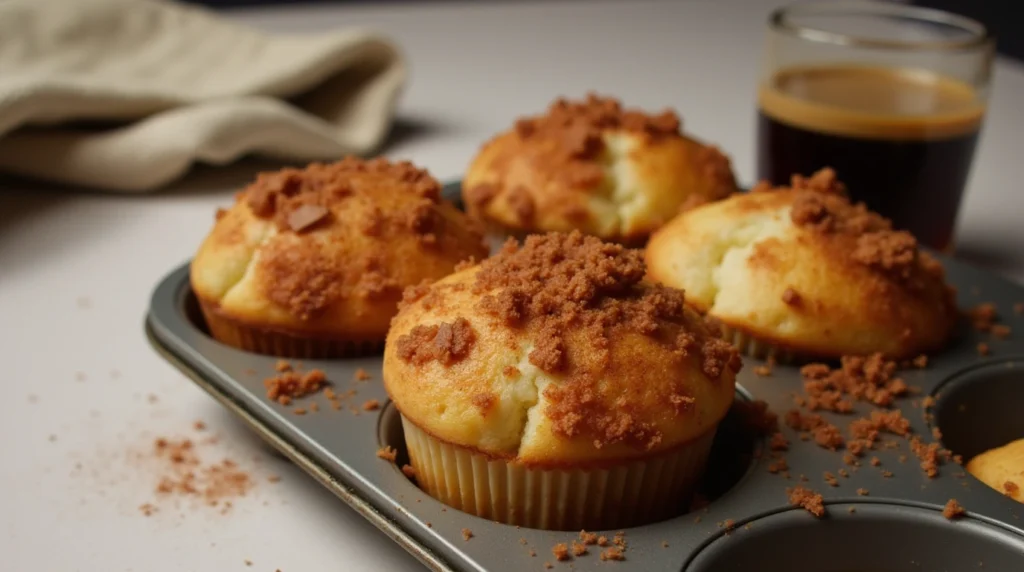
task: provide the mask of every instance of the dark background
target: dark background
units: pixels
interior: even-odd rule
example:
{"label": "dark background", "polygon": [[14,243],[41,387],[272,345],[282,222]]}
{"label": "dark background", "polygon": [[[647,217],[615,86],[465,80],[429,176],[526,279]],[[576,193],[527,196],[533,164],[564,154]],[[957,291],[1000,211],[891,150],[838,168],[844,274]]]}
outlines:
{"label": "dark background", "polygon": [[[986,25],[997,37],[997,48],[1001,54],[1020,60],[1024,60],[1024,0],[909,0],[911,4],[942,9],[976,19]],[[429,4],[432,0],[184,0],[187,2],[219,8],[297,4],[411,4]],[[506,2],[537,2],[542,0],[499,0]],[[465,2],[480,2],[489,0],[459,0]],[[575,0],[584,3],[588,0]]]}

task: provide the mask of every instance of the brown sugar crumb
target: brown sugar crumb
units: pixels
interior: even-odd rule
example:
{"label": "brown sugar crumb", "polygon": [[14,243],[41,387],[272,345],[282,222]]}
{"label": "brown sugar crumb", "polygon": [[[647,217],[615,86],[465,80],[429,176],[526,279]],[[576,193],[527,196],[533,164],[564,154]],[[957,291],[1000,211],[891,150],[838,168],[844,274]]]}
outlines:
{"label": "brown sugar crumb", "polygon": [[824,420],[819,414],[804,414],[795,409],[787,412],[785,419],[786,424],[793,429],[810,432],[816,444],[824,448],[835,451],[845,445],[845,440],[838,428]]}
{"label": "brown sugar crumb", "polygon": [[844,478],[848,478],[849,474],[847,470],[840,468],[837,472],[840,476]]}
{"label": "brown sugar crumb", "polygon": [[579,535],[579,539],[586,545],[595,545],[598,541],[598,535],[594,533],[589,533],[582,529]]}
{"label": "brown sugar crumb", "polygon": [[834,487],[838,487],[839,483],[835,475],[830,472],[826,471],[824,474],[824,479],[826,483],[830,486]]}
{"label": "brown sugar crumb", "polygon": [[789,470],[788,469],[788,465],[785,459],[777,459],[769,464],[767,469],[769,473],[775,474]]}
{"label": "brown sugar crumb", "polygon": [[418,325],[407,334],[400,336],[397,341],[397,350],[399,358],[416,366],[435,360],[445,366],[449,366],[460,361],[470,354],[476,339],[476,333],[467,319],[459,317],[453,323],[443,323],[426,326]]}
{"label": "brown sugar crumb", "polygon": [[586,546],[582,543],[575,541],[571,541],[571,549],[573,556],[581,556],[587,554],[588,551]]}
{"label": "brown sugar crumb", "polygon": [[991,354],[991,350],[989,345],[985,342],[981,342],[977,344],[977,353],[981,356],[987,356]]}
{"label": "brown sugar crumb", "polygon": [[197,431],[203,431],[207,428],[204,422],[200,420],[198,420],[193,423],[193,428]]}
{"label": "brown sugar crumb", "polygon": [[782,301],[786,304],[790,306],[801,306],[802,298],[798,292],[789,286],[782,294]]}
{"label": "brown sugar crumb", "polygon": [[264,380],[264,385],[268,399],[284,405],[290,404],[293,399],[302,397],[320,391],[327,383],[326,375],[322,370],[314,369],[304,373],[297,372],[289,369]]}
{"label": "brown sugar crumb", "polygon": [[377,451],[376,456],[381,459],[394,463],[396,459],[397,455],[397,451],[393,447],[389,446],[385,446]]}
{"label": "brown sugar crumb", "polygon": [[1011,481],[1007,481],[1003,483],[1003,489],[1006,495],[1011,496],[1016,495],[1019,491],[1019,486],[1015,482]]}
{"label": "brown sugar crumb", "polygon": [[178,439],[158,438],[154,441],[152,450],[155,458],[162,463],[162,472],[155,487],[156,493],[162,497],[171,495],[198,499],[208,506],[217,506],[223,504],[222,513],[230,509],[229,499],[245,496],[255,485],[253,478],[230,459],[223,459],[219,462],[205,463],[200,457],[198,444],[190,439]]}
{"label": "brown sugar crumb", "polygon": [[369,399],[362,404],[361,407],[364,411],[371,411],[378,410],[381,406],[379,401],[375,399]]}
{"label": "brown sugar crumb", "polygon": [[922,408],[930,408],[934,406],[936,402],[935,398],[929,395],[923,398],[921,404]]}
{"label": "brown sugar crumb", "polygon": [[820,518],[825,515],[825,509],[822,495],[800,485],[786,490],[789,502],[792,506],[797,506],[803,508],[816,517]]}
{"label": "brown sugar crumb", "polygon": [[290,371],[294,370],[292,365],[289,361],[281,359],[283,360],[278,360],[275,364],[274,368],[277,372],[281,372],[281,373]]}
{"label": "brown sugar crumb", "polygon": [[532,557],[536,557],[537,554],[535,550],[534,549],[530,549],[528,552],[529,556]]}
{"label": "brown sugar crumb", "polygon": [[931,432],[933,437],[937,440],[941,440],[942,438],[942,434],[940,429],[937,426],[932,428]]}
{"label": "brown sugar crumb", "polygon": [[769,448],[773,451],[784,451],[788,450],[790,443],[781,432],[774,432],[769,439]]}
{"label": "brown sugar crumb", "polygon": [[756,375],[763,377],[767,377],[771,376],[772,372],[772,368],[766,365],[758,365],[753,370]]}
{"label": "brown sugar crumb", "polygon": [[856,493],[860,496],[867,496],[870,494],[869,493],[868,489],[864,488],[857,488]]}
{"label": "brown sugar crumb", "polygon": [[[556,434],[565,437],[587,436],[598,447],[622,442],[636,448],[649,449],[660,443],[661,435],[654,424],[640,420],[613,402],[600,398],[600,376],[593,373],[610,367],[609,343],[626,331],[646,336],[662,344],[681,360],[692,360],[712,380],[737,372],[741,365],[738,353],[730,344],[711,335],[699,316],[684,310],[682,291],[643,282],[646,271],[641,252],[576,232],[528,236],[522,245],[510,239],[500,252],[480,263],[472,290],[480,296],[479,309],[491,319],[511,329],[528,331],[536,343],[527,359],[545,372],[563,375],[563,381],[544,388],[545,412]],[[692,397],[681,382],[671,403],[679,416],[689,413]],[[567,345],[570,331],[584,334],[573,339],[590,347],[577,348],[570,364]]]}
{"label": "brown sugar crumb", "polygon": [[556,560],[561,561],[569,560],[571,557],[568,546],[564,543],[557,543],[552,548],[552,552],[556,559]]}
{"label": "brown sugar crumb", "polygon": [[544,565],[545,569],[552,569],[553,567],[553,565],[552,564],[548,562],[544,562]]}
{"label": "brown sugar crumb", "polygon": [[912,365],[919,369],[923,369],[927,367],[928,361],[928,356],[923,354],[916,357],[912,360]]}
{"label": "brown sugar crumb", "polygon": [[873,457],[869,460],[871,465],[876,467],[881,465],[881,461],[877,457]]}
{"label": "brown sugar crumb", "polygon": [[893,473],[887,470],[883,470],[882,472],[881,470],[881,476],[884,478],[891,478],[893,475]]}
{"label": "brown sugar crumb", "polygon": [[461,531],[462,537],[467,541],[471,539],[474,536],[472,532],[469,528],[462,528]]}
{"label": "brown sugar crumb", "polygon": [[1000,324],[996,324],[991,327],[991,334],[995,337],[1001,339],[1006,339],[1011,335],[1012,331],[1010,327],[1005,325]]}
{"label": "brown sugar crumb", "polygon": [[267,481],[271,483],[277,483],[281,481],[281,477],[276,475],[271,475],[267,477]]}
{"label": "brown sugar crumb", "polygon": [[253,562],[250,560],[246,559],[245,561],[244,559],[244,564],[247,566],[252,566]]}
{"label": "brown sugar crumb", "polygon": [[974,329],[980,332],[989,332],[998,320],[998,314],[995,305],[991,303],[983,303],[970,308],[967,313]]}
{"label": "brown sugar crumb", "polygon": [[356,381],[366,381],[372,379],[372,377],[366,370],[362,368],[358,368],[355,373],[354,377]]}
{"label": "brown sugar crumb", "polygon": [[945,504],[942,515],[949,520],[954,520],[960,518],[965,515],[966,511],[958,502],[956,499],[951,499]]}
{"label": "brown sugar crumb", "polygon": [[909,392],[909,388],[903,380],[895,376],[898,364],[877,353],[866,357],[860,356],[843,356],[839,367],[834,369],[823,363],[811,363],[800,369],[804,380],[804,391],[806,395],[806,407],[812,411],[819,409],[841,413],[848,413],[853,410],[851,400],[866,401],[876,405],[885,407],[891,405],[894,398],[904,396]]}
{"label": "brown sugar crumb", "polygon": [[600,554],[600,561],[625,561],[625,556],[623,550],[619,548],[615,547],[610,547],[603,550]]}
{"label": "brown sugar crumb", "polygon": [[145,516],[150,516],[159,510],[157,507],[151,503],[145,503],[139,506],[140,512]]}
{"label": "brown sugar crumb", "polygon": [[920,461],[920,467],[930,479],[938,476],[938,467],[940,462],[939,453],[939,447],[938,443],[925,444],[921,439],[915,436],[911,438],[910,443],[911,451]]}
{"label": "brown sugar crumb", "polygon": [[300,415],[298,416],[306,415],[308,411],[307,410],[307,409],[302,407],[298,407],[294,409],[293,408],[292,413],[295,415]]}
{"label": "brown sugar crumb", "polygon": [[603,547],[604,547],[609,545],[609,541],[606,536],[602,536],[604,535],[598,537],[597,541],[597,545]]}
{"label": "brown sugar crumb", "polygon": [[404,464],[401,468],[402,473],[408,478],[415,478],[416,474],[414,467],[408,464]]}

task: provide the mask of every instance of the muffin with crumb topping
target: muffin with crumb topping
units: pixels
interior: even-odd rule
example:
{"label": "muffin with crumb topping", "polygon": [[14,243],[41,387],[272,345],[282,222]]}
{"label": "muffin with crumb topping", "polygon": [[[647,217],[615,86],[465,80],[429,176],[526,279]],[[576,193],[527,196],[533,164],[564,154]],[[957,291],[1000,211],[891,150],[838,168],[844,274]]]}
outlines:
{"label": "muffin with crumb topping", "polygon": [[528,236],[521,247],[512,239],[495,255],[428,286],[409,289],[390,330],[384,352],[383,379],[387,391],[401,416],[411,461],[419,485],[435,498],[466,512],[508,524],[566,530],[619,528],[659,520],[683,511],[707,460],[717,426],[733,402],[736,375],[741,365],[736,349],[711,333],[702,317],[685,306],[682,291],[644,282],[643,253],[576,232]]}
{"label": "muffin with crumb topping", "polygon": [[254,352],[289,357],[322,358],[356,355],[380,350],[404,287],[447,276],[460,261],[487,256],[480,226],[440,197],[440,184],[426,172],[406,162],[394,163],[381,159],[367,161],[351,157],[332,164],[312,164],[304,168],[265,173],[237,195],[233,207],[218,212],[216,223],[191,262],[190,281],[212,336],[225,344]]}
{"label": "muffin with crumb topping", "polygon": [[737,189],[728,158],[712,146],[706,145],[682,133],[680,119],[672,110],[655,115],[623,108],[618,100],[590,95],[583,101],[556,100],[543,115],[519,119],[513,128],[485,143],[469,167],[462,184],[463,196],[468,212],[499,232],[520,235],[535,232],[578,230],[607,240],[633,244],[642,243],[650,233],[670,218],[687,202],[717,200]]}
{"label": "muffin with crumb topping", "polygon": [[690,304],[719,322],[730,340],[752,356],[798,361],[808,357],[834,358],[846,355],[882,354],[890,358],[907,358],[942,348],[950,336],[957,316],[953,291],[946,282],[942,265],[920,249],[912,234],[894,230],[889,220],[848,199],[844,188],[831,170],[825,169],[808,178],[795,176],[790,187],[772,188],[764,182],[748,193],[736,194],[724,200],[687,210],[665,225],[650,240],[645,255],[650,279],[685,290]]}

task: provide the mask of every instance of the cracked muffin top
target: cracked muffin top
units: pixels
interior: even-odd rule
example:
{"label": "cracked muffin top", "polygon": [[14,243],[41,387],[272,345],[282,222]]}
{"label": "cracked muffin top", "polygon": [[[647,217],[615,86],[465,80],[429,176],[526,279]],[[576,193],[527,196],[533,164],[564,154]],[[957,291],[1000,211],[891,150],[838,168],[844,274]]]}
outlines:
{"label": "cracked muffin top", "polygon": [[619,101],[591,94],[583,101],[556,100],[543,115],[518,119],[513,128],[486,142],[469,167],[463,182],[463,198],[469,213],[498,229],[515,233],[577,230],[609,240],[626,243],[642,243],[651,232],[673,216],[687,200],[716,200],[737,189],[728,158],[712,146],[704,145],[682,134],[680,118],[670,110],[653,116],[637,110],[623,108]]}
{"label": "cracked muffin top", "polygon": [[312,164],[304,168],[264,173],[237,195],[233,207],[218,211],[216,223],[191,263],[191,284],[201,304],[221,317],[261,329],[288,332],[305,336],[359,340],[383,340],[404,288],[428,280],[433,281],[450,273],[459,261],[488,255],[479,226],[440,197],[440,184],[425,171],[405,162],[393,163],[383,159],[365,160],[350,157],[331,164]]}
{"label": "cracked muffin top", "polygon": [[512,239],[496,255],[430,285],[408,289],[389,332],[384,355],[384,385],[397,408],[406,418],[435,438],[529,466],[572,466],[624,460],[665,451],[705,434],[722,419],[733,401],[736,374],[741,364],[736,350],[713,334],[700,316],[685,306],[682,291],[644,282],[643,253],[575,232],[528,236],[522,246]]}
{"label": "cracked muffin top", "polygon": [[794,176],[790,187],[773,188],[763,182],[749,193],[739,193],[716,203],[701,205],[678,215],[651,238],[645,255],[650,279],[686,291],[688,303],[730,327],[799,354],[826,357],[879,352],[893,358],[910,357],[942,347],[950,335],[957,316],[953,291],[945,282],[944,269],[938,261],[920,249],[913,235],[893,229],[889,220],[846,198],[845,189],[830,169],[823,169],[809,178]]}

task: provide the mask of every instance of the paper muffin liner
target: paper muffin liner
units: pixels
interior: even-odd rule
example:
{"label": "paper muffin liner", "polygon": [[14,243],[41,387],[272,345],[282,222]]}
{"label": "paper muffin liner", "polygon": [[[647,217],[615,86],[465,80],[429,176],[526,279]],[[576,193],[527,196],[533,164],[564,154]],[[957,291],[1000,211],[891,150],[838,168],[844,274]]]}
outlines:
{"label": "paper muffin liner", "polygon": [[233,347],[254,353],[300,359],[320,359],[354,357],[380,352],[384,345],[384,340],[357,340],[305,337],[285,332],[249,326],[223,316],[214,307],[200,301],[200,308],[211,336],[220,342]]}
{"label": "paper muffin liner", "polygon": [[782,348],[724,324],[719,324],[723,339],[735,346],[740,353],[758,359],[766,360],[770,358],[779,364],[793,364],[805,361],[806,357],[788,349]]}
{"label": "paper muffin liner", "polygon": [[714,440],[715,427],[675,450],[646,459],[634,460],[616,466],[599,468],[541,469],[527,467],[442,441],[423,431],[403,416],[402,421],[408,452],[419,486],[433,497],[457,509],[490,520],[512,525],[551,530],[598,530],[619,529],[657,521],[681,514],[689,502],[702,475]]}

